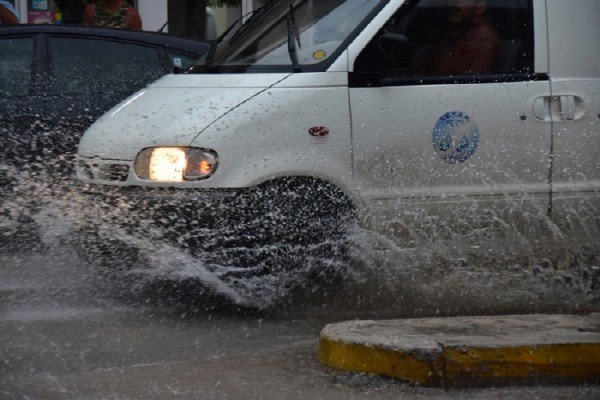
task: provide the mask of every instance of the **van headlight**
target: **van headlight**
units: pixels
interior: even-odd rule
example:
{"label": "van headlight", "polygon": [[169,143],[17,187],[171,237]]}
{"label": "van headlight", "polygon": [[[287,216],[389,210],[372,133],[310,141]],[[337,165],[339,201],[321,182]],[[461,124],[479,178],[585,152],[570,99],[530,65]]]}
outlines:
{"label": "van headlight", "polygon": [[157,147],[143,149],[136,158],[134,166],[135,172],[140,179],[169,182],[175,182],[199,180],[208,178],[215,172],[218,163],[217,159],[217,155],[214,151],[200,148],[180,147]]}

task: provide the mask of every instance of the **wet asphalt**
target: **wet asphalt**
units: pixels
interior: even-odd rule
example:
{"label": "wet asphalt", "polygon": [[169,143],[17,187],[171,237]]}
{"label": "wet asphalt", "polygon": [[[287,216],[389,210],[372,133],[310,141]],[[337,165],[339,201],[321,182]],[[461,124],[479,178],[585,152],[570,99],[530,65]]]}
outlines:
{"label": "wet asphalt", "polygon": [[535,386],[449,390],[419,388],[394,380],[334,370],[320,364],[316,357],[319,331],[328,323],[363,317],[370,312],[347,303],[345,308],[327,299],[332,293],[321,292],[318,299],[303,296],[277,308],[261,311],[241,309],[213,296],[203,294],[193,285],[149,285],[142,290],[131,291],[103,282],[70,251],[37,252],[24,251],[0,254],[0,393],[0,399],[120,399],[399,399],[600,399],[600,386]]}

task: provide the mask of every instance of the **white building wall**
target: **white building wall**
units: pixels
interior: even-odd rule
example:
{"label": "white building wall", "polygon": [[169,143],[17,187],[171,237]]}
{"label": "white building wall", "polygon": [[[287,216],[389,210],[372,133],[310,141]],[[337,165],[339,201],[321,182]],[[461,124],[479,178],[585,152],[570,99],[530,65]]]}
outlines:
{"label": "white building wall", "polygon": [[15,7],[18,12],[19,12],[20,20],[21,23],[26,23],[27,21],[27,0],[19,0],[15,1]]}
{"label": "white building wall", "polygon": [[[138,8],[142,22],[142,29],[148,31],[158,31],[167,21],[167,0],[143,0],[137,2]],[[168,32],[168,26],[164,28],[164,32]]]}

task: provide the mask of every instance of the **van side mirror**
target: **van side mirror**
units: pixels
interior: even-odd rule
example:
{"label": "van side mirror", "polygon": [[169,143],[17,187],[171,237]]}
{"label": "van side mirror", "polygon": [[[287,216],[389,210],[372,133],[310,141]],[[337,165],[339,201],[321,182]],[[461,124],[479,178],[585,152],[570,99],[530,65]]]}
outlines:
{"label": "van side mirror", "polygon": [[381,52],[388,63],[390,68],[395,70],[408,68],[410,59],[410,44],[408,38],[401,34],[385,32],[378,38],[378,45]]}

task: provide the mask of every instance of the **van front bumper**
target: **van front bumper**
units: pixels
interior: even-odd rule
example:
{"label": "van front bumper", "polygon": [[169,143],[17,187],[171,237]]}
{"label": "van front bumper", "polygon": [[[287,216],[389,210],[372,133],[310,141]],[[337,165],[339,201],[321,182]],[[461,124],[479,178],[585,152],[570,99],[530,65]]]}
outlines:
{"label": "van front bumper", "polygon": [[252,207],[248,200],[253,192],[252,188],[234,189],[193,189],[98,185],[80,182],[80,202],[83,218],[88,225],[96,225],[106,230],[121,229],[147,237],[151,235],[157,239],[164,239],[188,247],[191,243],[182,243],[182,238],[186,237],[191,240],[195,236],[206,235],[211,231],[225,231],[233,229],[247,219],[243,218]]}

